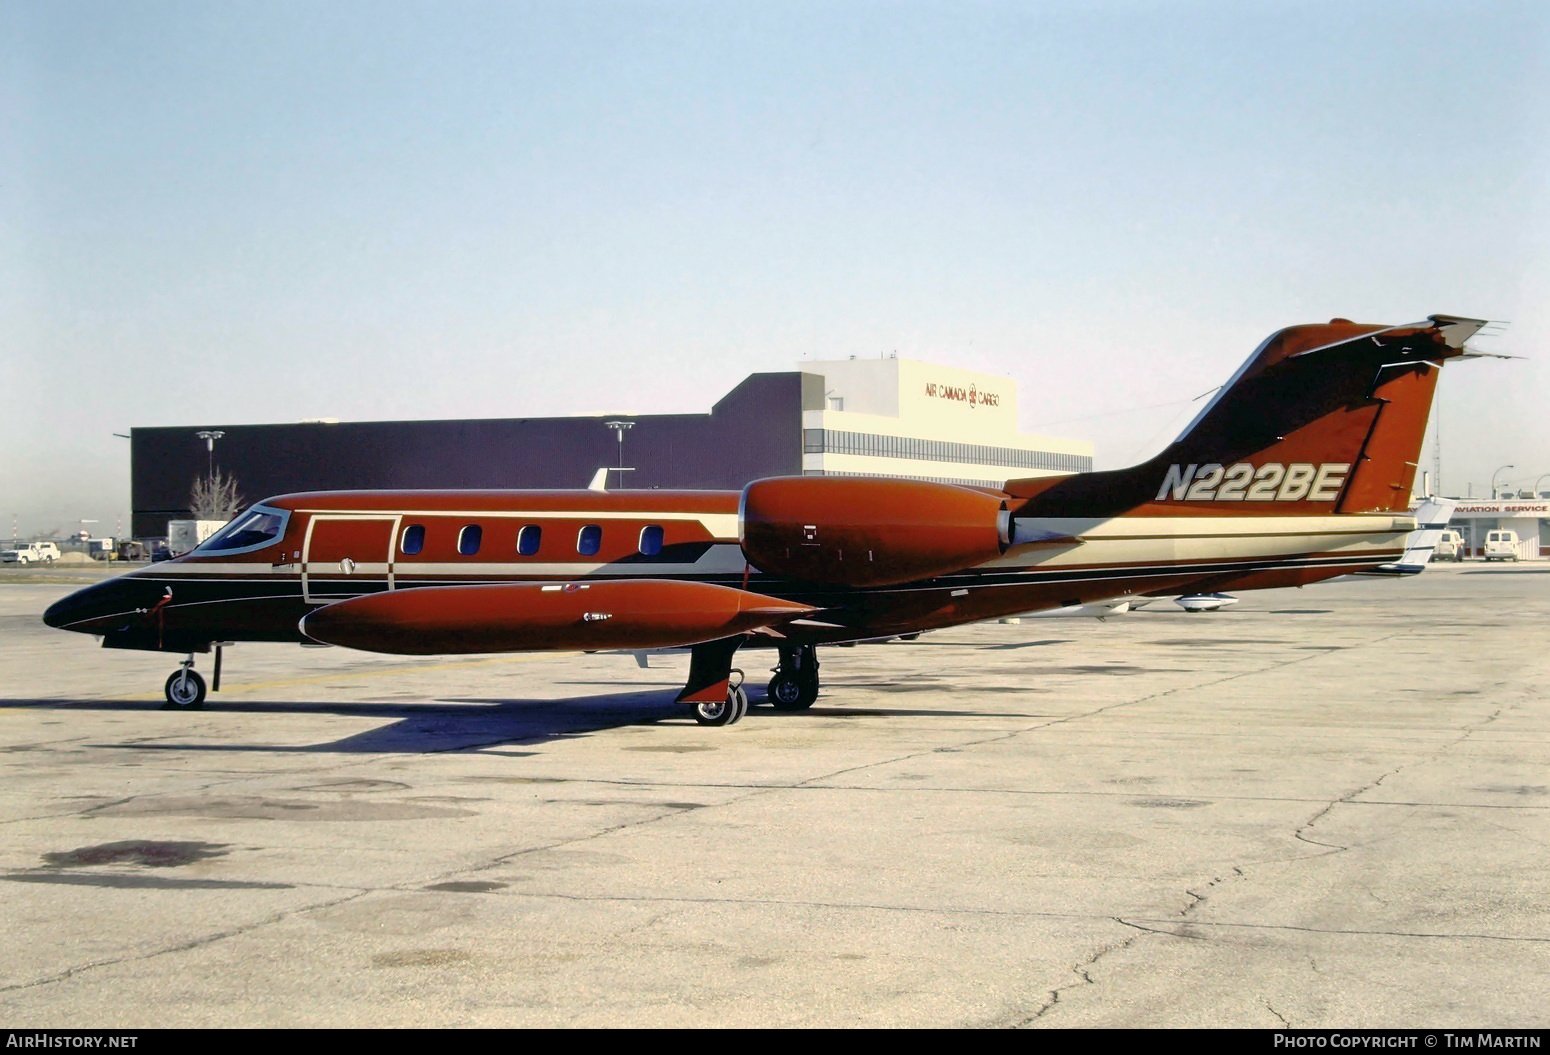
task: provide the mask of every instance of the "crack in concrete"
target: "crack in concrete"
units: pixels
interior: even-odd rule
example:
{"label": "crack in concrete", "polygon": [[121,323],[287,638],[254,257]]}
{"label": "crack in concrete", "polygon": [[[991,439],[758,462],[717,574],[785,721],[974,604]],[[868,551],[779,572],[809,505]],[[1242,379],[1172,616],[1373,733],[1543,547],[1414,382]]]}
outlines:
{"label": "crack in concrete", "polygon": [[[1108,955],[1128,948],[1142,936],[1135,935],[1121,942],[1102,946],[1086,960],[1071,967],[1070,971],[1077,976],[1077,980],[1051,990],[1045,1003],[1028,1015],[1012,1023],[1009,1028],[1028,1028],[1057,1008],[1064,993],[1097,984],[1090,972],[1091,968]],[[1120,919],[1110,917],[1114,922],[1123,923]]]}
{"label": "crack in concrete", "polygon": [[[1178,933],[1144,926],[1122,917],[1108,917],[1112,922],[1139,932],[1122,942],[1107,944],[1099,949],[1087,960],[1070,968],[1080,980],[1050,991],[1048,1000],[1030,1015],[1014,1023],[1012,1028],[1024,1028],[1034,1024],[1054,1010],[1059,1004],[1063,994],[1087,986],[1097,984],[1090,970],[1102,959],[1112,954],[1129,948],[1149,933],[1193,940],[1206,940],[1203,936]],[[1184,892],[1192,901],[1179,911],[1179,924],[1191,925],[1185,918],[1207,900],[1207,894],[1186,888]],[[1233,875],[1213,877],[1205,886],[1206,891],[1230,879],[1247,877],[1242,869],[1234,866]]]}
{"label": "crack in concrete", "polygon": [[364,896],[372,891],[358,890],[348,896],[299,908],[285,910],[248,924],[201,936],[142,953],[110,957],[70,966],[52,975],[23,982],[0,986],[0,993],[15,992],[59,983],[93,970],[125,963],[139,962],[207,946],[283,921],[295,915],[344,904]]}
{"label": "crack in concrete", "polygon": [[[1224,924],[1190,919],[1191,915],[1207,901],[1211,890],[1230,879],[1248,879],[1248,875],[1240,866],[1232,865],[1232,874],[1213,877],[1201,891],[1186,888],[1184,894],[1191,899],[1180,911],[1176,920],[1140,920],[1115,917],[1113,921],[1140,932],[1123,943],[1102,946],[1086,961],[1071,968],[1080,980],[1052,990],[1044,1004],[1016,1024],[1023,1027],[1037,1022],[1059,1006],[1063,994],[1095,983],[1090,969],[1103,958],[1138,941],[1147,933],[1191,940],[1209,940],[1205,935],[1189,933],[1187,929],[1241,927],[1322,933],[1451,940],[1479,940],[1534,943],[1550,942],[1550,938],[1475,934],[1467,935],[1415,932],[1336,930],[1286,925]],[[1308,833],[1337,807],[1381,786],[1385,780],[1412,766],[1435,760],[1495,720],[1504,712],[1499,708],[1483,720],[1467,726],[1459,737],[1422,758],[1381,774],[1377,778],[1327,803],[1293,833],[1298,840],[1339,853],[1350,847],[1314,840]],[[1112,704],[1078,715],[1039,724],[1032,729],[1045,728],[1142,702],[1160,699],[1182,690],[1177,687],[1119,704]],[[1329,653],[1318,652],[1189,687],[1193,690],[1224,684],[1245,676],[1291,665]],[[1287,1028],[1292,1023],[1266,1000],[1263,1005]],[[1367,644],[1379,644],[1399,634],[1394,634]],[[1006,739],[1031,729],[993,739]]]}
{"label": "crack in concrete", "polygon": [[1198,939],[1202,936],[1174,931],[1166,928],[1178,926],[1197,928],[1269,930],[1316,934],[1449,940],[1477,940],[1512,943],[1550,944],[1550,936],[1508,935],[1481,933],[1415,932],[1394,930],[1320,927],[1285,924],[1163,919],[1150,919],[1142,917],[1119,920],[1126,925],[1150,932],[1174,937]]}
{"label": "crack in concrete", "polygon": [[1307,834],[1339,805],[1350,803],[1355,798],[1381,786],[1385,780],[1406,770],[1437,761],[1454,748],[1470,739],[1474,734],[1500,718],[1507,708],[1499,707],[1479,721],[1464,726],[1460,735],[1422,757],[1398,766],[1382,774],[1364,786],[1354,789],[1336,799],[1329,802],[1293,832],[1293,838],[1311,845],[1323,847],[1335,854],[1349,850],[1349,846],[1317,840]]}

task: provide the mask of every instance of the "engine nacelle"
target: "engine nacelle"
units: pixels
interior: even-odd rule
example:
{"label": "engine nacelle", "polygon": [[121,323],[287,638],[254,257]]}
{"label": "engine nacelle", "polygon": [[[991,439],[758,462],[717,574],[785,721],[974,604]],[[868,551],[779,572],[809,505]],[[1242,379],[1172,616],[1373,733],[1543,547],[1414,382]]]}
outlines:
{"label": "engine nacelle", "polygon": [[862,477],[786,477],[758,480],[744,488],[740,509],[740,542],[747,562],[766,574],[810,582],[859,587],[871,587],[912,581],[975,566],[1005,553],[1009,520],[1004,500],[992,494],[953,485],[898,479]]}

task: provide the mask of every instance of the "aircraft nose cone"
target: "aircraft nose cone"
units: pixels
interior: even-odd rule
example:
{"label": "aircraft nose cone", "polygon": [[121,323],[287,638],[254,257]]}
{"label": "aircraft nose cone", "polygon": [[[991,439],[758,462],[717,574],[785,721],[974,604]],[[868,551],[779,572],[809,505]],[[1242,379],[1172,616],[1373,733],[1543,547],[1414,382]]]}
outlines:
{"label": "aircraft nose cone", "polygon": [[55,602],[46,609],[42,618],[46,625],[53,628],[65,628],[71,623],[76,621],[81,610],[81,606],[78,599],[82,591],[78,591]]}
{"label": "aircraft nose cone", "polygon": [[126,576],[98,583],[74,592],[50,605],[43,614],[43,622],[50,627],[89,633],[103,633],[106,623],[122,621],[126,613],[133,612],[143,587]]}

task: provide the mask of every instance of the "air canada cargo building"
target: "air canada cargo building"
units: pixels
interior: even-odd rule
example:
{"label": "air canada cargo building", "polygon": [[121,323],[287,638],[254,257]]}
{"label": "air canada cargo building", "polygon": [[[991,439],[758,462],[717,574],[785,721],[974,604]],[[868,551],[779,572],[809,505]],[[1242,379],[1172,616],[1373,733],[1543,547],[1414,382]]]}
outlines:
{"label": "air canada cargo building", "polygon": [[[804,362],[800,371],[752,374],[704,414],[608,415],[579,417],[265,424],[193,423],[131,430],[133,527],[136,538],[165,536],[168,520],[189,518],[191,486],[213,464],[236,481],[247,502],[286,492],[344,489],[477,488],[582,488],[606,467],[608,488],[739,489],[751,480],[776,475],[879,475],[996,487],[1008,479],[1091,470],[1091,443],[1019,433],[1015,383],[1008,378],[905,359]],[[200,433],[219,432],[211,452]]]}

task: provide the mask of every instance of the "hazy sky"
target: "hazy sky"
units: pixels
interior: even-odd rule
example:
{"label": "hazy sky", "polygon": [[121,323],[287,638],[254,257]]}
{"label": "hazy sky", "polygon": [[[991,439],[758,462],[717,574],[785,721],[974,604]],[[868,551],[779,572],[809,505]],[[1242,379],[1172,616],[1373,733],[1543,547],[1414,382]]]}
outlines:
{"label": "hazy sky", "polygon": [[127,517],[129,427],[339,419],[542,416],[601,411],[701,412],[750,372],[884,352],[1010,375],[1020,384],[1024,428],[1093,439],[1104,468],[1149,456],[1191,415],[1187,401],[1222,382],[1271,330],[1334,316],[1401,324],[1437,311],[1512,321],[1505,334],[1478,346],[1529,358],[1450,365],[1440,395],[1444,489],[1483,495],[1497,466],[1526,487],[1550,467],[1550,6],[1542,3],[900,3],[284,3],[7,0],[0,20],[0,535]]}

